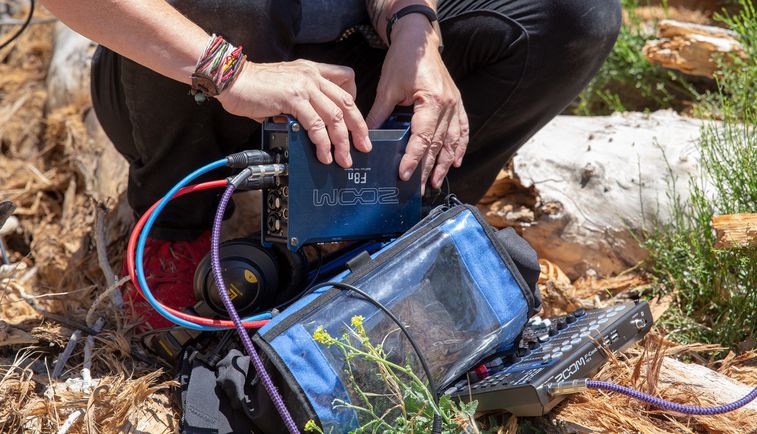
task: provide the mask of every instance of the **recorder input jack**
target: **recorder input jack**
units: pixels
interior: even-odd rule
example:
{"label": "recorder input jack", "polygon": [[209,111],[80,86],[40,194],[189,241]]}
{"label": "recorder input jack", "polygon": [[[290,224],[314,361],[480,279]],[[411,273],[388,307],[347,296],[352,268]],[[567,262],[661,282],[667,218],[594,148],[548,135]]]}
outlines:
{"label": "recorder input jack", "polygon": [[271,210],[277,210],[282,207],[281,206],[281,199],[278,195],[278,194],[271,192],[268,193],[267,202],[268,208]]}
{"label": "recorder input jack", "polygon": [[288,186],[283,186],[282,190],[282,194],[284,198],[288,198],[289,194],[289,191]]}
{"label": "recorder input jack", "polygon": [[270,233],[277,233],[281,231],[281,221],[278,215],[274,214],[268,217],[267,222],[267,227]]}
{"label": "recorder input jack", "polygon": [[288,208],[284,208],[282,212],[282,215],[284,220],[288,220]]}

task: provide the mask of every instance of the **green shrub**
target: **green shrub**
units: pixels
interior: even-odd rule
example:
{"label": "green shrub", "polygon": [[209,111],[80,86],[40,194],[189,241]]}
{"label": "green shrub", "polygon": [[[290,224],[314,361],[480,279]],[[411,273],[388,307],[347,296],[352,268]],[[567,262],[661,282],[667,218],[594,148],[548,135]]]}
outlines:
{"label": "green shrub", "polygon": [[701,341],[733,347],[757,333],[757,247],[748,247],[725,249],[715,249],[716,238],[710,222],[714,214],[757,212],[757,117],[754,111],[739,112],[726,105],[724,123],[703,127],[700,140],[702,178],[690,184],[690,198],[685,202],[674,191],[671,196],[672,221],[649,233],[644,245],[650,252],[648,266],[656,279],[661,292],[672,291],[675,296],[675,307],[665,319],[672,338],[684,342]]}
{"label": "green shrub", "polygon": [[700,179],[690,184],[690,198],[684,202],[674,189],[670,194],[672,221],[648,233],[644,244],[650,253],[648,265],[656,279],[661,292],[672,291],[675,296],[675,306],[664,319],[672,338],[682,342],[699,341],[720,344],[731,347],[754,337],[757,330],[757,246],[715,250],[715,236],[711,223],[713,214],[757,213],[757,113],[755,105],[757,76],[757,14],[750,0],[739,0],[741,11],[734,15],[718,17],[739,34],[750,57],[723,64],[723,73],[718,79],[720,92],[705,100],[723,121],[703,127],[699,142],[702,171]]}
{"label": "green shrub", "polygon": [[648,39],[654,39],[653,27],[646,26],[636,15],[636,10],[639,6],[639,0],[622,0],[623,8],[627,15],[613,50],[596,76],[578,98],[572,112],[579,115],[596,115],[609,114],[615,111],[649,111],[665,108],[682,109],[685,102],[693,100],[696,93],[693,87],[682,74],[649,63],[641,51]]}

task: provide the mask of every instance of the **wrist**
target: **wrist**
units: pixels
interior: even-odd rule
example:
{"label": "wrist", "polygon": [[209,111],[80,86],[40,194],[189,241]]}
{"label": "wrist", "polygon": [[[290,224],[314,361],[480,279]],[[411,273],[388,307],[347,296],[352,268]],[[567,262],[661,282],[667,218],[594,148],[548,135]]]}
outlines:
{"label": "wrist", "polygon": [[399,45],[400,46],[429,46],[437,49],[441,43],[440,37],[434,29],[433,25],[424,15],[418,14],[411,14],[402,18],[395,23],[392,29],[392,33],[390,36],[392,42],[391,46]]}
{"label": "wrist", "polygon": [[422,40],[435,44],[439,52],[443,51],[443,46],[440,26],[438,16],[434,8],[425,3],[420,3],[416,1],[405,1],[394,2],[390,10],[395,11],[387,20],[385,34],[387,45],[391,46],[394,41],[398,39],[408,39],[404,36],[410,37],[409,43],[416,43]]}

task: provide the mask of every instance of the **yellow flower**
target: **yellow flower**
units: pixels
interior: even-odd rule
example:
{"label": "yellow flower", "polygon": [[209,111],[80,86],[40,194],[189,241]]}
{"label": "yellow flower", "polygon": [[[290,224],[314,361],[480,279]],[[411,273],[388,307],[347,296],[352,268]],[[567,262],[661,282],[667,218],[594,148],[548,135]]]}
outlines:
{"label": "yellow flower", "polygon": [[313,339],[317,342],[327,346],[327,347],[333,344],[336,340],[322,327],[324,326],[319,326],[313,334]]}
{"label": "yellow flower", "polygon": [[363,325],[364,317],[360,315],[356,316],[352,316],[351,323],[360,339],[361,343],[365,343],[367,339],[367,335],[365,329]]}
{"label": "yellow flower", "polygon": [[364,321],[364,317],[361,315],[357,315],[359,316],[353,316],[351,320],[351,324],[355,327],[357,328],[362,327],[363,321]]}
{"label": "yellow flower", "polygon": [[322,431],[315,422],[311,419],[306,423],[305,428],[304,426],[305,431],[322,433]]}

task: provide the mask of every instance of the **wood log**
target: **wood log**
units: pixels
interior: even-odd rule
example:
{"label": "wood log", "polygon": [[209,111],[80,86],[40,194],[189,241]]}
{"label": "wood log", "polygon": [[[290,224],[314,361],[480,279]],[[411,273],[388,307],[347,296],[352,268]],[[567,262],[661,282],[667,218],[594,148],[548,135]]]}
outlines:
{"label": "wood log", "polygon": [[643,53],[651,63],[658,64],[666,68],[677,70],[692,75],[712,78],[718,70],[718,53],[727,61],[732,61],[733,57],[747,58],[747,55],[734,32],[716,27],[670,20],[663,20],[658,23],[658,35],[660,39],[648,41],[643,49]]}
{"label": "wood log", "polygon": [[717,215],[712,217],[712,225],[716,232],[717,243],[715,247],[719,249],[734,247],[744,247],[752,245],[757,245],[757,213],[741,213],[743,214],[723,215]]}
{"label": "wood log", "polygon": [[[513,170],[526,190],[532,188],[537,197],[533,222],[513,220],[541,257],[556,263],[572,281],[592,269],[599,278],[623,272],[644,258],[645,254],[633,232],[659,221],[671,221],[666,198],[672,182],[687,200],[688,182],[699,172],[698,153],[695,145],[700,135],[701,121],[662,111],[649,114],[629,113],[603,117],[585,117],[557,116],[518,151],[513,161]],[[501,220],[508,218],[508,207],[496,200],[488,205],[487,218],[498,227],[505,226]]]}
{"label": "wood log", "polygon": [[[676,413],[657,409],[615,393],[595,392],[586,392],[567,399],[551,413],[540,418],[528,419],[545,433],[553,434],[615,432],[635,432],[654,433],[677,432],[744,433],[757,431],[757,402],[753,402],[733,413],[714,416],[686,416]],[[661,361],[655,389],[652,394],[680,403],[704,406],[720,405],[735,401],[750,392],[751,387],[701,365],[681,362],[670,357],[664,357]],[[651,363],[652,355],[648,354],[646,360]],[[629,385],[626,379],[619,382]],[[620,381],[610,377],[610,381]],[[643,385],[634,387],[643,389]]]}

